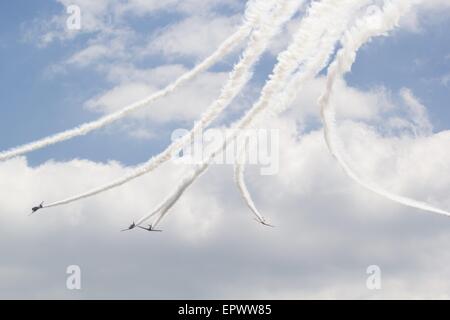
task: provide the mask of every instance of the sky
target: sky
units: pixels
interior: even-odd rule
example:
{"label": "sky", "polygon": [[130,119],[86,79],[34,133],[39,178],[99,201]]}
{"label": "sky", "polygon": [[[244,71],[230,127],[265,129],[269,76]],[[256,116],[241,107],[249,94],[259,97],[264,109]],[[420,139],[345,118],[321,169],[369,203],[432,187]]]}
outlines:
{"label": "sky", "polygon": [[[172,94],[124,120],[85,136],[0,163],[0,298],[28,298],[195,299],[199,298],[310,299],[450,298],[449,219],[396,204],[363,189],[348,178],[326,150],[317,100],[325,85],[325,71],[306,84],[289,110],[268,125],[280,130],[280,171],[274,176],[260,176],[258,166],[250,166],[245,176],[257,206],[277,227],[271,230],[256,224],[234,185],[232,165],[214,166],[189,189],[162,223],[163,233],[118,232],[158,203],[183,174],[185,167],[170,162],[155,171],[128,184],[95,197],[28,217],[29,209],[41,201],[54,201],[102,184],[131,171],[133,167],[166,148],[174,129],[189,127],[218,95],[241,51],[242,47]],[[213,52],[217,46],[240,26],[246,2],[239,0],[147,0],[56,0],[0,2],[0,150],[4,150],[106,115],[165,86]],[[354,164],[384,188],[450,210],[450,111],[448,103],[450,96],[450,0],[429,0],[414,8],[389,36],[375,39],[361,49],[350,74],[338,82],[335,98],[341,138]],[[252,106],[273,67],[277,53],[286,48],[303,15],[304,10],[287,25],[258,63],[252,80],[215,125],[227,125]],[[66,29],[66,7],[76,3],[82,12],[81,30]],[[374,291],[366,288],[367,268],[372,265],[380,266],[383,288]],[[66,268],[75,264],[81,268],[82,290],[68,290]]]}

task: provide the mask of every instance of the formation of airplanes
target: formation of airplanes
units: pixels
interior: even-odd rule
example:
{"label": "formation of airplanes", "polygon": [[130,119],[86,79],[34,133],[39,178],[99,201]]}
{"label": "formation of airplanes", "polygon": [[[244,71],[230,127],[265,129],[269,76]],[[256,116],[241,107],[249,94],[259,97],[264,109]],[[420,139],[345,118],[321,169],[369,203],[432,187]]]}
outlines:
{"label": "formation of airplanes", "polygon": [[[137,226],[134,221],[128,228],[121,230],[122,232],[131,230],[137,227],[144,230],[151,232],[161,232],[164,230],[156,229],[150,224],[148,227],[143,227],[139,225]],[[44,202],[41,202],[41,204],[32,208],[32,212],[29,214],[31,215],[38,211],[38,210],[43,209],[43,206]],[[265,226],[274,228],[274,226],[268,223],[263,220],[255,219],[257,222]]]}

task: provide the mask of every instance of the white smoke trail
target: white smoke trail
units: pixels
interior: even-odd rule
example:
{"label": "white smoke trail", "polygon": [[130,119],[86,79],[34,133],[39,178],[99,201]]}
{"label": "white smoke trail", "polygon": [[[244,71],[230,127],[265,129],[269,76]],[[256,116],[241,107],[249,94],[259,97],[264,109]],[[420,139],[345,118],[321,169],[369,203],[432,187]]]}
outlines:
{"label": "white smoke trail", "polygon": [[191,141],[192,137],[198,132],[215,120],[220,114],[232,101],[250,79],[252,74],[252,67],[267,48],[272,38],[280,29],[280,27],[292,17],[302,4],[302,1],[296,1],[286,0],[277,2],[276,13],[274,17],[270,17],[270,7],[261,15],[268,22],[263,22],[259,28],[255,30],[245,51],[239,63],[236,65],[231,73],[228,81],[222,89],[220,96],[207,110],[189,133],[180,139],[174,142],[162,152],[144,164],[136,168],[132,173],[104,186],[99,187],[82,194],[49,204],[43,207],[48,208],[63,205],[101,193],[124,184],[138,177],[155,169],[163,163],[171,159],[172,155],[178,151],[183,146]]}
{"label": "white smoke trail", "polygon": [[395,1],[387,0],[384,5],[383,9],[364,19],[359,20],[355,27],[348,31],[342,42],[342,48],[338,53],[335,60],[330,67],[328,72],[327,85],[326,90],[319,100],[324,127],[324,131],[326,142],[331,153],[335,158],[349,177],[365,188],[379,195],[404,205],[411,207],[449,216],[450,215],[447,211],[434,207],[426,203],[415,200],[388,192],[373,184],[360,178],[345,161],[341,149],[341,141],[337,133],[335,118],[335,111],[330,101],[334,85],[336,79],[343,76],[346,72],[350,71],[356,57],[357,52],[361,46],[370,41],[372,37],[384,35],[398,24],[399,19],[407,12],[414,3],[414,1],[408,0],[399,0]]}
{"label": "white smoke trail", "polygon": [[246,154],[246,149],[248,145],[248,141],[242,151],[241,149],[238,154],[238,158],[235,164],[234,169],[234,176],[237,186],[242,198],[248,207],[252,212],[255,216],[257,221],[264,224],[268,224],[266,220],[261,214],[257,208],[246,185],[245,180],[244,172],[245,168]]}
{"label": "white smoke trail", "polygon": [[208,69],[238,46],[248,35],[253,28],[261,22],[260,19],[261,15],[269,9],[275,1],[271,0],[252,0],[248,2],[244,18],[244,23],[240,26],[238,30],[223,42],[216,51],[191,70],[181,76],[166,87],[141,100],[129,105],[118,111],[100,118],[97,120],[83,124],[74,128],[49,136],[39,140],[4,151],[0,153],[0,161],[6,160],[21,155],[79,136],[88,134],[90,132],[101,128],[115,122],[133,112],[150,104],[155,101],[168,95],[181,85],[191,80],[200,73]]}
{"label": "white smoke trail", "polygon": [[[315,39],[318,44],[315,55],[310,52],[308,56],[303,58],[305,62],[303,68],[296,73],[292,78],[286,90],[281,93],[278,97],[274,97],[270,107],[253,119],[252,126],[255,127],[262,122],[266,122],[289,107],[295,99],[300,88],[306,81],[314,77],[328,65],[335,44],[344,32],[352,15],[357,10],[369,2],[369,0],[366,1],[361,1],[357,4],[353,3],[342,3],[341,7],[329,17],[329,21],[318,26],[319,29],[322,26],[325,33],[321,38]],[[245,183],[245,161],[237,161],[235,164],[234,173],[235,181],[242,198],[251,211],[256,215],[259,222],[265,222],[264,219],[257,208]],[[244,150],[238,150],[238,157],[244,157]]]}
{"label": "white smoke trail", "polygon": [[[174,190],[158,207],[166,210],[174,205],[181,195],[193,182],[199,175],[205,171],[213,159],[224,150],[229,143],[235,138],[239,131],[247,128],[258,115],[269,107],[277,93],[283,89],[290,76],[299,66],[300,61],[317,46],[317,39],[321,38],[323,31],[319,26],[327,22],[330,13],[333,13],[344,5],[349,5],[350,8],[356,8],[358,3],[363,2],[360,0],[342,0],[338,2],[331,0],[324,0],[321,2],[313,2],[309,10],[309,14],[304,18],[289,47],[277,57],[278,62],[272,74],[263,89],[259,99],[253,106],[232,128],[231,133],[227,138],[223,145],[212,152],[202,165],[197,167],[198,174],[189,173],[182,180]],[[339,39],[335,39],[330,45],[330,49],[327,53],[319,56],[324,57],[324,61],[319,62],[315,61],[312,65],[324,65],[333,51],[334,43]],[[141,224],[155,214],[157,210],[153,210],[151,214],[145,216],[139,220]],[[161,213],[158,219],[158,223],[161,220],[164,214]]]}
{"label": "white smoke trail", "polygon": [[178,200],[183,194],[186,189],[200,176],[205,172],[208,167],[208,163],[204,163],[195,167],[197,169],[192,170],[186,175],[183,178],[180,182],[177,188],[172,191],[167,198],[162,201],[150,214],[143,217],[136,222],[136,226],[139,226],[146,221],[152,217],[159,213],[159,215],[156,219],[152,224],[152,227],[156,227],[169,210],[173,207]]}

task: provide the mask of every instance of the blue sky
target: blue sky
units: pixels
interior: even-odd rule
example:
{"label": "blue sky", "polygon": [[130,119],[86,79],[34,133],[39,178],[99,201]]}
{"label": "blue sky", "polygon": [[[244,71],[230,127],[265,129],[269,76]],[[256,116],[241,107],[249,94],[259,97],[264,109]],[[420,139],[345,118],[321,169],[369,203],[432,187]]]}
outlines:
{"label": "blue sky", "polygon": [[413,90],[420,99],[427,107],[436,130],[442,130],[447,128],[450,121],[450,112],[448,105],[450,92],[449,87],[439,81],[448,74],[450,69],[450,60],[448,56],[450,49],[450,44],[447,31],[450,27],[450,21],[445,20],[441,23],[429,25],[419,33],[399,32],[396,36],[373,41],[366,50],[361,51],[353,68],[353,72],[348,76],[349,84],[363,88],[369,88],[373,86],[383,85],[395,91],[403,87],[407,87]]}
{"label": "blue sky", "polygon": [[[270,234],[256,226],[234,187],[231,167],[214,167],[182,198],[165,223],[164,237],[157,238],[138,233],[123,237],[117,231],[161,200],[181,175],[182,169],[172,164],[117,190],[27,220],[23,210],[43,199],[59,199],[119,177],[167,146],[174,128],[188,128],[216,97],[241,52],[237,50],[183,89],[140,114],[83,137],[79,137],[0,164],[0,243],[8,243],[0,268],[0,297],[127,298],[332,298],[449,297],[450,285],[440,280],[448,277],[448,220],[394,204],[357,187],[342,173],[325,148],[316,100],[323,88],[325,72],[305,85],[289,112],[269,124],[281,130],[280,174],[262,178],[252,166],[247,172],[248,183],[259,208],[281,228]],[[97,1],[78,0],[86,27],[76,34],[65,31],[67,0],[18,1],[0,2],[0,113],[0,151],[73,127],[118,109],[123,101],[131,102],[167,84],[207,56],[240,24],[245,2],[239,0]],[[390,36],[374,39],[359,52],[352,71],[338,87],[339,107],[342,135],[352,157],[374,180],[393,190],[450,209],[449,187],[450,63],[450,4],[444,0],[430,0],[410,14]],[[251,106],[274,66],[276,53],[285,48],[303,15],[303,11],[286,27],[256,66],[255,76],[220,122],[229,123]],[[401,92],[406,87],[413,100],[427,107],[423,121],[431,123],[434,131],[418,138],[404,132],[390,135],[376,129],[386,127],[397,133],[398,115],[420,133],[423,129],[408,112]],[[62,283],[65,265],[80,264],[86,275],[86,290],[80,293],[67,292]],[[370,292],[365,289],[366,266],[379,263],[386,272],[386,292]],[[100,48],[99,56],[79,55],[89,48]],[[54,38],[44,43],[46,34]],[[30,288],[28,282],[40,284]]]}

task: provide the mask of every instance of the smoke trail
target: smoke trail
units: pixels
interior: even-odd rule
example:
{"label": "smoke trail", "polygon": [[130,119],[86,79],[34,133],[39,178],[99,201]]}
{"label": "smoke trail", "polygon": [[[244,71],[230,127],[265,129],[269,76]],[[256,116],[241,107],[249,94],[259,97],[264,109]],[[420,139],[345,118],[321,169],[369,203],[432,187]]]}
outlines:
{"label": "smoke trail", "polygon": [[348,31],[342,42],[342,48],[338,53],[335,60],[329,68],[326,90],[319,100],[324,127],[325,140],[331,153],[335,158],[349,177],[365,188],[379,195],[404,205],[411,207],[445,215],[450,215],[450,213],[441,209],[432,206],[426,203],[390,193],[369,182],[363,180],[351,169],[344,159],[341,150],[341,141],[337,133],[335,118],[335,112],[330,100],[332,94],[335,81],[338,77],[342,77],[345,73],[351,70],[351,67],[355,60],[357,52],[362,45],[371,40],[372,37],[384,35],[398,24],[399,19],[408,11],[413,4],[411,0],[400,0],[396,1],[386,1],[383,10],[363,19],[359,20],[355,27]]}
{"label": "smoke trail", "polygon": [[[304,67],[293,76],[286,90],[280,93],[278,97],[274,97],[270,104],[271,108],[265,109],[262,113],[255,117],[251,125],[255,127],[262,122],[266,122],[289,107],[295,99],[300,88],[306,81],[314,77],[328,65],[332,53],[336,42],[342,35],[347,27],[352,14],[369,1],[361,1],[357,5],[350,3],[344,3],[339,9],[339,11],[330,16],[328,23],[323,23],[321,26],[325,28],[326,32],[321,38],[315,40],[320,44],[316,50],[317,53],[304,58],[305,62]],[[257,208],[246,185],[244,176],[245,174],[245,161],[238,161],[235,165],[234,171],[236,183],[242,197],[246,204],[257,217],[260,222],[262,222],[262,217]],[[239,158],[246,151],[238,150]]]}
{"label": "smoke trail", "polygon": [[261,14],[269,9],[274,2],[273,0],[250,0],[247,4],[243,25],[233,34],[222,43],[216,51],[191,70],[181,76],[172,83],[163,89],[141,100],[129,105],[118,111],[100,118],[97,120],[83,124],[72,129],[67,130],[44,138],[0,153],[0,161],[9,159],[24,154],[79,136],[88,134],[90,132],[102,128],[159,99],[168,95],[181,85],[191,80],[200,73],[206,70],[234,49],[247,37],[250,32],[260,21]]}
{"label": "smoke trail", "polygon": [[235,181],[237,185],[242,198],[245,202],[248,207],[253,213],[255,216],[257,221],[264,224],[268,224],[266,220],[260,213],[256,206],[246,185],[245,180],[244,174],[246,157],[246,149],[248,145],[248,141],[247,141],[244,148],[239,152],[237,162],[235,163],[234,170],[234,175]]}
{"label": "smoke trail", "polygon": [[136,222],[136,226],[140,226],[144,222],[159,213],[159,215],[156,219],[152,224],[152,227],[156,227],[162,219],[178,200],[183,194],[186,189],[200,176],[205,172],[208,166],[207,162],[202,164],[195,167],[197,168],[193,170],[191,169],[189,173],[183,177],[178,186],[178,187],[173,190],[166,199],[165,199],[154,209],[152,213],[143,217]]}
{"label": "smoke trail", "polygon": [[172,155],[193,138],[195,134],[211,123],[232,101],[250,79],[252,74],[252,67],[258,60],[269,44],[271,39],[279,30],[282,25],[292,17],[299,8],[303,1],[295,1],[285,0],[277,3],[276,13],[275,17],[270,17],[268,9],[262,16],[269,22],[264,22],[259,28],[255,30],[245,51],[239,63],[236,65],[231,73],[228,81],[222,89],[220,96],[207,110],[189,133],[180,139],[174,142],[161,153],[154,157],[144,164],[136,168],[132,173],[104,186],[89,191],[85,193],[46,205],[45,208],[58,206],[66,204],[98,194],[124,184],[138,177],[155,169],[163,163],[171,159]]}
{"label": "smoke trail", "polygon": [[[300,61],[314,49],[317,44],[316,40],[322,36],[323,32],[318,26],[326,24],[329,13],[335,12],[345,4],[352,8],[356,8],[360,0],[341,0],[338,5],[334,0],[323,0],[325,1],[312,3],[307,17],[304,18],[289,47],[277,57],[278,62],[262,91],[259,99],[247,113],[233,126],[232,134],[228,136],[223,145],[218,148],[211,153],[202,166],[197,167],[198,175],[190,173],[181,181],[171,194],[159,207],[166,209],[172,207],[186,189],[192,184],[196,177],[205,171],[216,155],[220,154],[233,139],[235,139],[239,131],[248,127],[255,118],[259,114],[269,107],[277,93],[283,89],[285,83],[289,77],[299,66]],[[334,47],[335,40],[330,45],[329,53],[320,55],[320,57],[324,57],[324,61],[318,62],[314,60],[313,66],[318,65],[322,65],[328,61]],[[148,219],[151,215],[147,215],[142,218],[140,224]],[[159,222],[163,215],[162,213],[157,221]]]}

